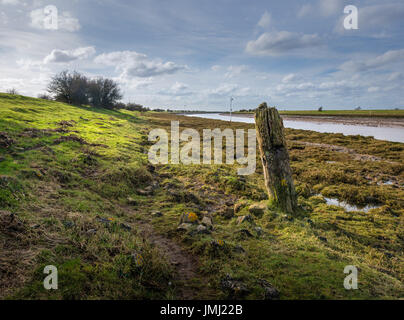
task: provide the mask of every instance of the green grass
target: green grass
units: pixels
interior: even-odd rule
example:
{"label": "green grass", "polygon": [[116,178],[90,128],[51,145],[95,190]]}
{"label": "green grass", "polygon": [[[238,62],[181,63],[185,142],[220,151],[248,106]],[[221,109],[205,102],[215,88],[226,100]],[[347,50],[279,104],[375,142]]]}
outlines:
{"label": "green grass", "polygon": [[[280,291],[282,299],[394,299],[403,297],[404,195],[404,144],[376,140],[370,138],[287,129],[286,133],[301,211],[296,219],[290,219],[272,205],[265,191],[261,165],[257,157],[257,172],[243,180],[237,175],[235,166],[228,165],[156,166],[156,173],[148,167],[147,152],[149,145],[146,134],[153,128],[170,128],[170,120],[181,120],[181,128],[205,129],[207,125],[212,128],[253,128],[250,124],[211,121],[162,113],[142,113],[69,106],[55,102],[12,95],[0,94],[0,128],[14,143],[8,148],[0,147],[0,268],[7,271],[0,281],[0,298],[15,299],[171,299],[181,297],[180,290],[185,284],[178,281],[177,270],[142,231],[142,226],[152,226],[155,233],[181,246],[186,254],[200,261],[195,267],[195,278],[190,280],[196,298],[229,298],[228,294],[221,288],[220,281],[227,274],[244,282],[249,289],[246,299],[262,299],[265,294],[259,279],[265,279]],[[214,218],[214,231],[207,235],[195,235],[176,232],[181,214],[193,211],[200,216],[209,212]],[[238,216],[249,214],[248,205],[259,203],[268,205],[262,217],[254,217],[254,222],[237,225],[237,218],[227,219],[220,213],[242,202]],[[301,144],[305,142],[324,143],[347,147],[358,153],[381,157],[382,161],[356,161],[351,154]],[[59,290],[50,292],[43,289],[43,268],[48,264],[59,268]],[[369,211],[347,212],[341,207],[327,205],[323,196],[334,198],[356,205],[375,204],[378,208]],[[359,290],[347,291],[343,286],[345,265],[359,266]],[[3,218],[5,212],[14,212],[20,224],[16,233]],[[142,196],[135,191],[155,185],[154,196]],[[141,254],[144,263],[137,265],[131,254]],[[157,209],[164,214],[159,218],[152,218],[150,213]],[[214,247],[212,241],[223,241],[223,245]],[[243,246],[245,253],[236,252],[237,246]],[[251,237],[241,234],[246,229],[251,233]],[[128,197],[137,204],[128,205]],[[122,224],[132,226],[129,231]]]}
{"label": "green grass", "polygon": [[[168,284],[173,275],[172,269],[158,251],[147,242],[136,232],[129,232],[119,227],[121,223],[130,223],[131,216],[118,206],[125,203],[128,196],[135,193],[135,188],[147,184],[150,176],[145,167],[147,160],[139,144],[145,120],[139,113],[74,107],[55,102],[4,94],[0,94],[0,132],[5,132],[16,142],[9,148],[0,148],[2,157],[0,164],[0,209],[16,212],[24,227],[24,232],[17,237],[12,233],[0,233],[3,246],[1,252],[1,257],[12,256],[3,267],[8,270],[8,276],[1,280],[0,297],[54,299],[91,299],[106,298],[113,299],[168,298],[174,294]],[[43,265],[57,264],[60,272],[60,290],[51,293],[43,289]],[[132,252],[142,252],[146,263],[137,269],[132,263],[131,256]],[[97,220],[99,216],[115,220],[109,227]],[[68,141],[59,139],[73,135],[83,139]],[[18,279],[14,287],[9,288],[7,282],[13,283],[13,279]],[[93,229],[98,231],[90,235],[86,232]],[[62,121],[68,121],[70,125],[62,126]]]}

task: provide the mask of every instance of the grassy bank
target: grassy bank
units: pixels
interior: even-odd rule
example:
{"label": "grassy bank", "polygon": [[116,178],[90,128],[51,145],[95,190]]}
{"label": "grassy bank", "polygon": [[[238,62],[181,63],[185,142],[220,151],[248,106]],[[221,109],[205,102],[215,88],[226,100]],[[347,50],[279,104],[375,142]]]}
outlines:
{"label": "grassy bank", "polygon": [[[3,276],[0,280],[0,298],[87,299],[116,299],[231,298],[264,299],[268,282],[279,291],[281,299],[382,299],[404,297],[403,284],[404,145],[370,138],[287,129],[286,133],[301,209],[298,217],[293,219],[278,211],[268,199],[263,184],[262,170],[257,157],[257,172],[245,178],[237,177],[236,166],[176,165],[149,166],[147,156],[149,131],[154,128],[170,128],[170,120],[180,120],[181,128],[193,128],[201,131],[206,128],[252,128],[250,124],[232,123],[159,113],[145,113],[74,107],[55,102],[10,95],[0,94],[0,268]],[[200,221],[204,216],[213,217],[213,230],[199,233],[193,228],[187,231],[177,231],[181,216],[193,212]],[[59,290],[50,292],[43,289],[43,268],[48,264],[59,268]],[[347,291],[343,286],[345,265],[356,265],[359,269],[359,290]],[[359,206],[374,205],[376,210],[347,212],[342,207],[327,205],[325,197],[334,198]],[[238,283],[239,290],[231,290],[223,281],[228,275]],[[238,217],[249,216],[241,224]],[[251,210],[252,204],[260,210]]]}

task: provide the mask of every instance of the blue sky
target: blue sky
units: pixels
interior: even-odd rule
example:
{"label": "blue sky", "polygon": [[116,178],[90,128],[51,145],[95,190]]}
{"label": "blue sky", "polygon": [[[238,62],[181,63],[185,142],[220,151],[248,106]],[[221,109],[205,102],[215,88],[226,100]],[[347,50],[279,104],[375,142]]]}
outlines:
{"label": "blue sky", "polygon": [[[322,106],[326,109],[379,108],[403,108],[404,70],[404,1],[387,0],[347,1],[343,0],[281,1],[202,0],[138,1],[106,0],[46,1],[0,0],[0,92],[13,87],[23,94],[34,96],[45,91],[47,83],[52,75],[65,69],[80,71],[93,77],[104,76],[113,78],[120,83],[126,100],[150,106],[177,109],[215,110],[228,108],[230,96],[235,98],[235,108],[254,108],[264,100],[283,109],[313,109]],[[359,30],[345,30],[343,26],[345,5],[355,5],[359,11]],[[54,5],[58,11],[58,30],[50,30],[44,23],[44,7]]]}

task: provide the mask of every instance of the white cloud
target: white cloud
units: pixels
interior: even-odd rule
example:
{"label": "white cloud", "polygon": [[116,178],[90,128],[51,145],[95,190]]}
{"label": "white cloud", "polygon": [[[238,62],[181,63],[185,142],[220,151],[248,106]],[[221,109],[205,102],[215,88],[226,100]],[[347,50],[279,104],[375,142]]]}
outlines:
{"label": "white cloud", "polygon": [[121,77],[125,77],[129,78],[134,77],[152,77],[167,74],[173,74],[179,71],[187,69],[187,67],[183,65],[179,65],[170,61],[164,62],[159,59],[150,59],[144,54],[138,53],[134,51],[120,51],[116,52],[112,52],[107,54],[102,54],[96,57],[95,62],[98,63],[110,66],[114,66],[117,70],[122,72]]}
{"label": "white cloud", "polygon": [[302,34],[285,31],[273,32],[267,32],[263,34],[256,40],[248,42],[246,49],[248,53],[256,55],[276,55],[298,49],[316,46],[320,45],[321,41],[318,35],[314,34]]}
{"label": "white cloud", "polygon": [[313,14],[319,14],[324,17],[328,17],[339,13],[343,13],[344,3],[347,0],[320,0],[315,4],[314,5],[308,4],[304,4],[299,10],[297,14],[299,18]]}
{"label": "white cloud", "polygon": [[[386,38],[386,32],[380,32],[380,29],[387,29],[393,26],[397,23],[401,23],[404,18],[404,3],[385,3],[376,5],[359,7],[358,13],[359,25],[359,30],[374,30],[378,32],[375,36],[381,35]],[[349,32],[343,28],[343,21],[346,15],[342,15],[335,26],[334,31],[338,33],[342,33]]]}
{"label": "white cloud", "polygon": [[248,67],[244,65],[239,65],[241,66],[230,66],[227,68],[227,72],[225,75],[226,78],[233,78],[241,74],[245,73],[248,69]]}
{"label": "white cloud", "polygon": [[177,81],[168,89],[166,90],[162,90],[158,92],[159,94],[164,95],[177,96],[177,97],[181,96],[185,96],[192,95],[193,94],[192,90],[191,92],[188,85]]}
{"label": "white cloud", "polygon": [[8,22],[8,18],[5,12],[0,12],[0,24],[6,25]]}
{"label": "white cloud", "polygon": [[31,70],[37,68],[39,68],[40,69],[43,65],[42,61],[35,61],[28,59],[20,59],[16,61],[16,62],[18,66],[25,70]]}
{"label": "white cloud", "polygon": [[271,14],[267,11],[265,11],[265,12],[262,16],[258,23],[258,27],[259,26],[263,28],[266,28],[270,26],[272,18],[271,19]]}
{"label": "white cloud", "polygon": [[[73,32],[80,30],[81,26],[78,19],[74,18],[69,12],[59,12],[58,17],[58,30],[62,30],[66,31]],[[37,29],[45,29],[45,25],[44,22],[46,18],[46,15],[43,8],[39,8],[41,9],[36,9],[30,12],[31,22],[31,26]]]}
{"label": "white cloud", "polygon": [[344,6],[344,0],[322,0],[318,2],[318,4],[320,11],[323,16],[330,16],[336,14],[340,12],[343,12]]}
{"label": "white cloud", "polygon": [[391,64],[398,62],[404,61],[404,48],[399,50],[390,50],[385,53],[374,58],[369,59],[366,61],[355,61],[351,60],[344,63],[340,66],[341,70],[352,72],[365,71],[382,67]]}
{"label": "white cloud", "polygon": [[221,68],[221,66],[217,65],[213,65],[211,68],[211,70],[215,72],[220,70]]}
{"label": "white cloud", "polygon": [[96,51],[94,47],[81,47],[83,48],[79,48],[72,50],[60,50],[56,49],[52,51],[49,55],[45,57],[44,61],[44,64],[53,63],[68,63],[77,60],[87,59],[88,58],[95,54]]}
{"label": "white cloud", "polygon": [[309,4],[304,4],[299,10],[297,14],[297,15],[299,18],[309,15],[313,9],[311,5]]}
{"label": "white cloud", "polygon": [[299,78],[296,74],[292,73],[293,74],[289,74],[284,77],[283,76],[282,82],[285,83],[289,83],[295,81]]}
{"label": "white cloud", "polygon": [[225,83],[214,89],[210,90],[209,89],[209,94],[216,96],[226,96],[230,94],[235,93],[239,86],[236,84]]}
{"label": "white cloud", "polygon": [[372,93],[377,92],[381,89],[378,87],[369,87],[368,90],[369,93]]}
{"label": "white cloud", "polygon": [[1,0],[0,3],[4,5],[16,5],[20,4],[20,0]]}
{"label": "white cloud", "polygon": [[189,86],[183,83],[177,82],[170,88],[174,91],[172,92],[181,92],[185,91],[189,89]]}
{"label": "white cloud", "polygon": [[394,72],[388,77],[388,81],[395,81],[403,79],[403,74],[399,72]]}

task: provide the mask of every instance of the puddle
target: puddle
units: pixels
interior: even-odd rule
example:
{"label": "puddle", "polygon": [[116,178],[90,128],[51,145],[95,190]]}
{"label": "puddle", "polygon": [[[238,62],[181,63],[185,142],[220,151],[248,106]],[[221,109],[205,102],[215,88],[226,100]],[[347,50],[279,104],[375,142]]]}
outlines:
{"label": "puddle", "polygon": [[338,206],[343,208],[348,212],[360,211],[364,212],[368,212],[373,209],[380,208],[381,206],[372,205],[368,205],[364,207],[360,207],[353,205],[347,204],[349,203],[339,201],[338,199],[332,198],[328,198],[324,197],[324,198],[326,201],[327,205],[329,205]]}

